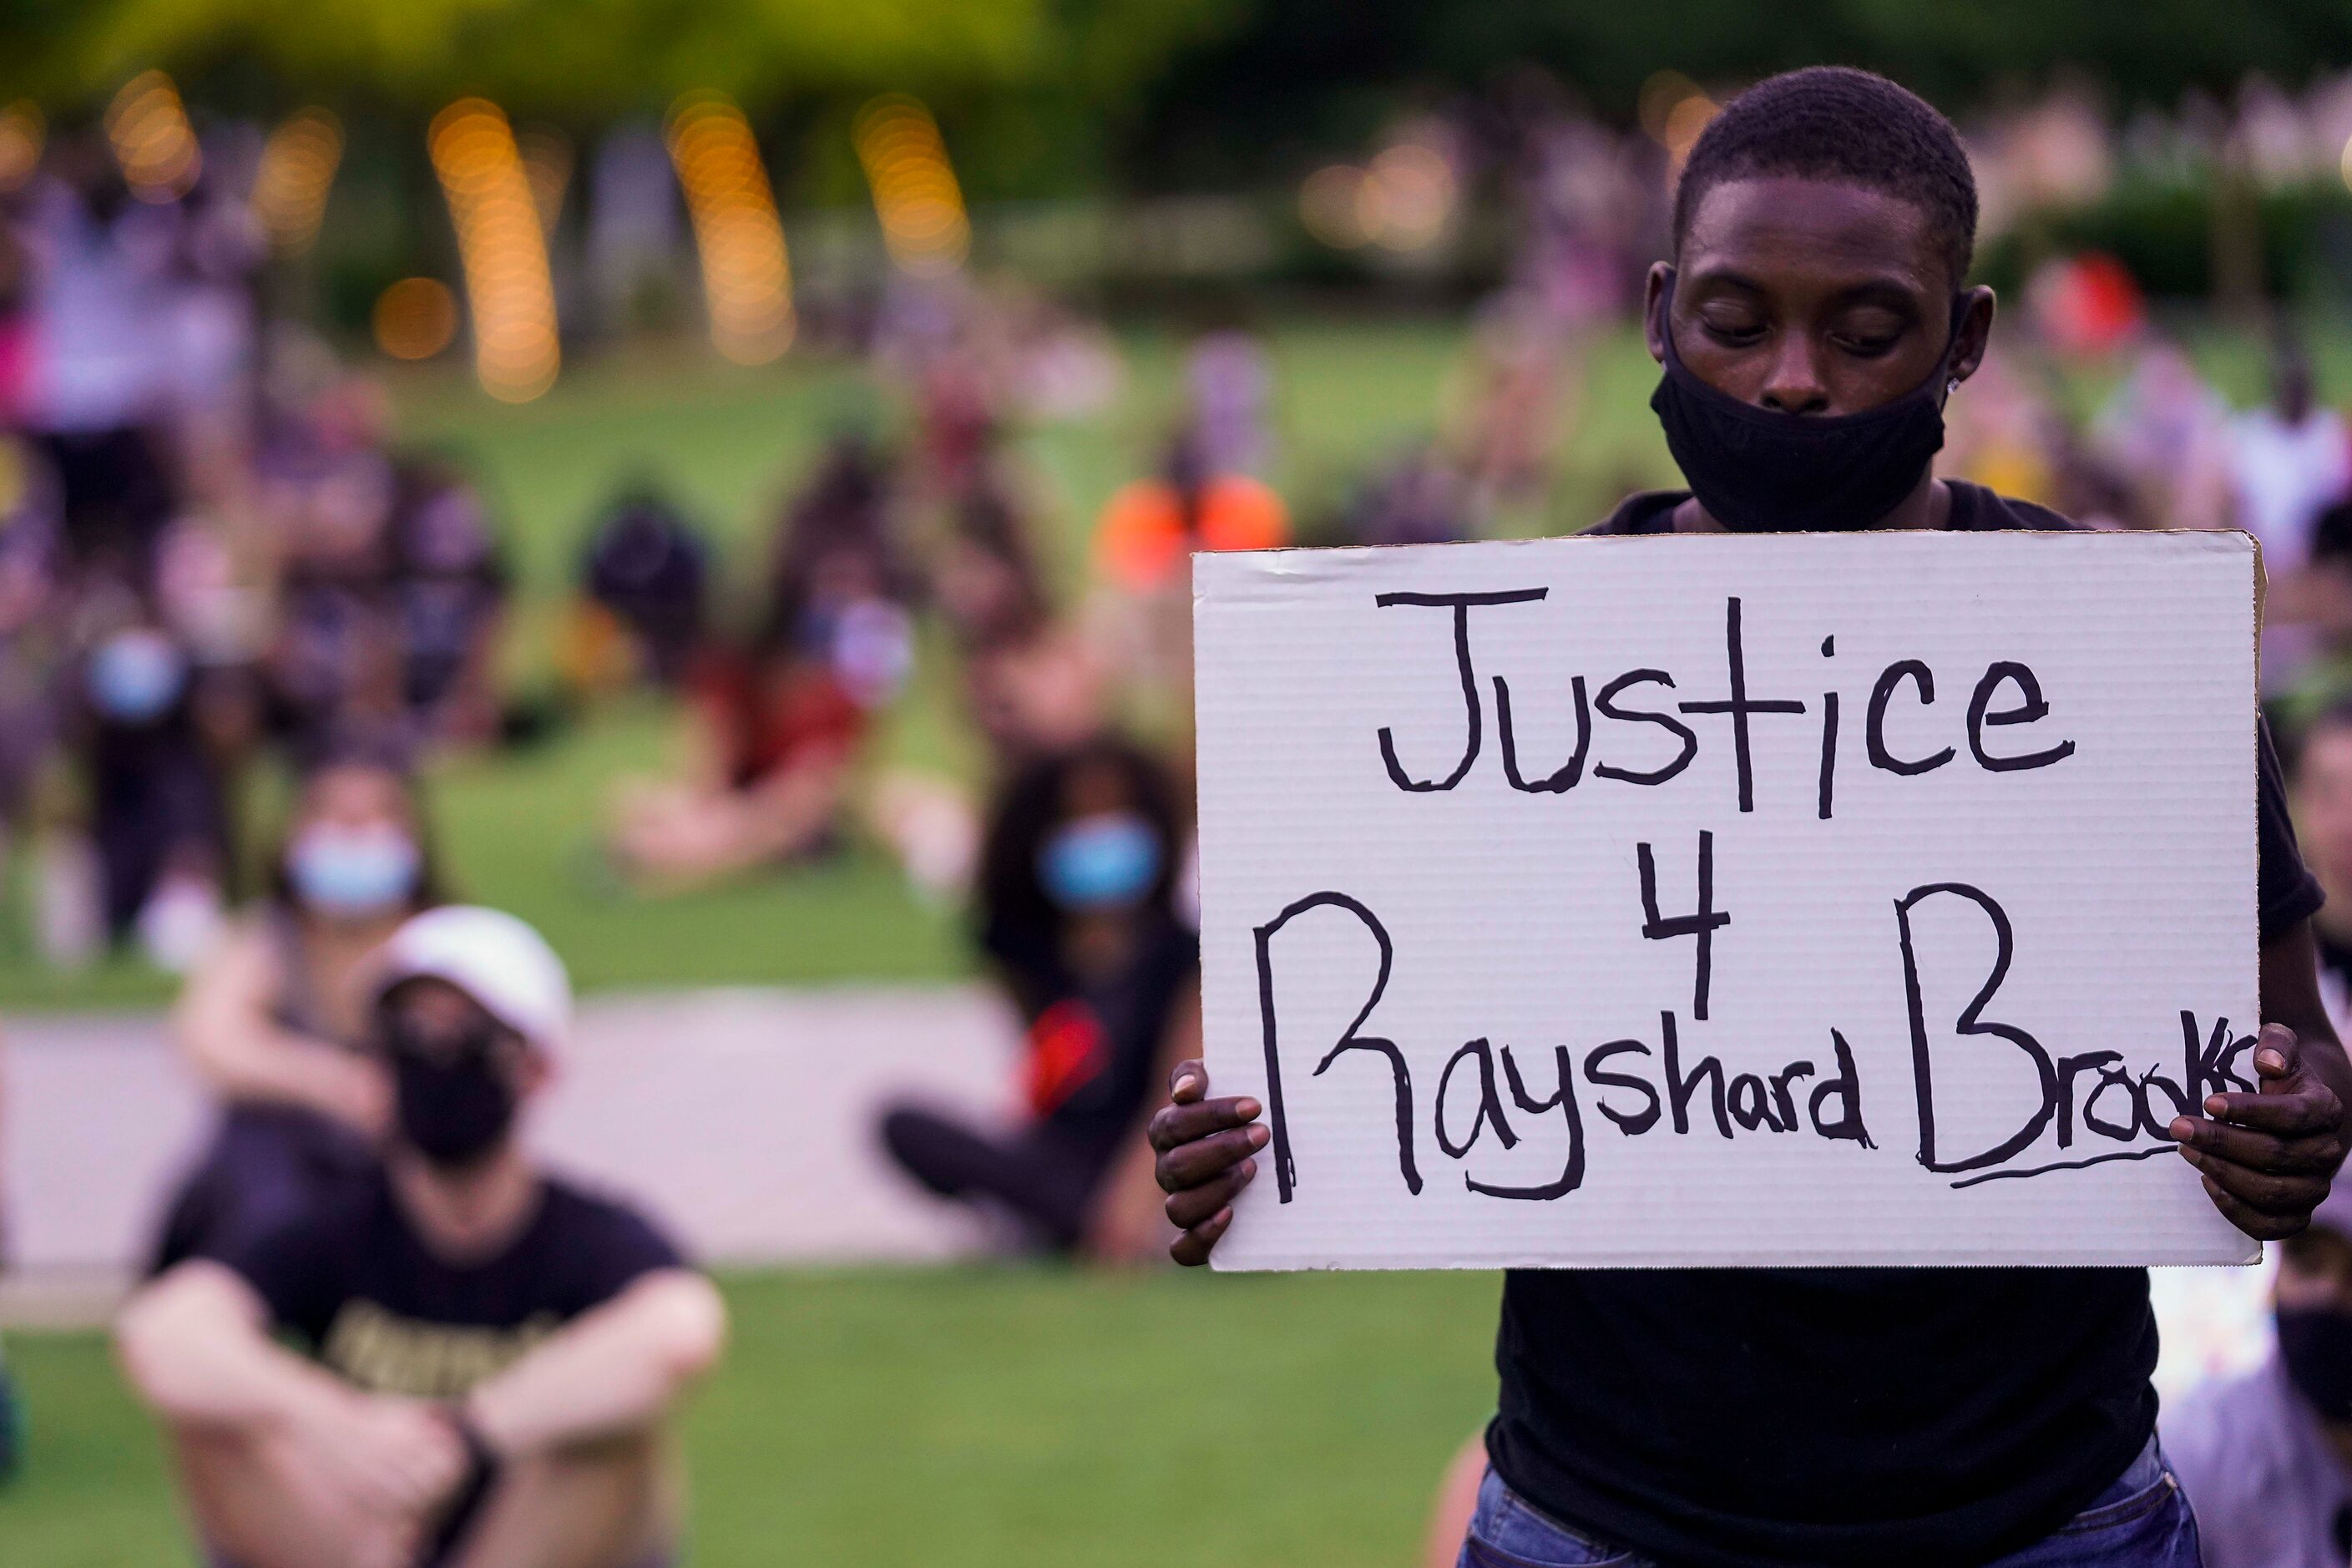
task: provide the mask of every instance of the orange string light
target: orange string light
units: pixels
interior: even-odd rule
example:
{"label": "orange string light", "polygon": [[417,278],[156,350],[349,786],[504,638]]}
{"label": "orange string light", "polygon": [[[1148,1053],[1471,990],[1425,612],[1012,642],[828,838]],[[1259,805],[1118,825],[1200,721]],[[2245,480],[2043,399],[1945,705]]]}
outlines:
{"label": "orange string light", "polygon": [[308,250],[316,240],[343,152],[343,138],[338,119],[324,109],[311,108],[298,111],[272,132],[264,145],[256,176],[252,205],[274,248],[281,255],[297,255]]}
{"label": "orange string light", "polygon": [[668,119],[667,145],[691,214],[714,344],[726,357],[746,365],[772,362],[788,350],[796,330],[788,249],[772,186],[751,127],[740,109],[720,93],[696,93],[678,100]]}
{"label": "orange string light", "polygon": [[134,76],[119,89],[105,112],[104,123],[113,152],[134,196],[150,203],[166,203],[176,199],[193,186],[202,168],[201,148],[173,79],[158,69]]}
{"label": "orange string light", "polygon": [[933,117],[919,100],[904,94],[888,94],[866,103],[853,123],[853,141],[870,188],[887,250],[899,268],[917,276],[941,276],[961,268],[970,249],[970,226],[961,191]]}
{"label": "orange string light", "polygon": [[429,153],[457,229],[466,294],[472,321],[478,377],[488,393],[505,401],[522,402],[540,396],[552,384],[561,363],[556,309],[545,239],[512,129],[497,105],[478,98],[455,102],[435,118],[428,133]]}

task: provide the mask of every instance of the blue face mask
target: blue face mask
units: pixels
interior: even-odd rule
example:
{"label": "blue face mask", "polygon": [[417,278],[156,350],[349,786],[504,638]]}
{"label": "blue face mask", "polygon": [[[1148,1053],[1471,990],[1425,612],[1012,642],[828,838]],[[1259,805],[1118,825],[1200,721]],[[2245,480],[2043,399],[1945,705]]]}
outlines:
{"label": "blue face mask", "polygon": [[414,894],[420,864],[419,849],[408,836],[389,825],[365,828],[319,826],[304,831],[289,849],[286,870],[297,896],[310,911],[336,920],[363,919],[390,912],[402,906]]}
{"label": "blue face mask", "polygon": [[87,689],[91,701],[105,717],[124,724],[143,724],[161,717],[179,697],[186,679],[185,658],[169,638],[152,630],[136,629],[117,633],[92,652],[86,673]]}
{"label": "blue face mask", "polygon": [[1126,908],[1139,902],[1150,891],[1160,873],[1163,851],[1159,834],[1147,820],[1132,813],[1115,811],[1079,818],[1056,830],[1046,841],[1040,854],[1038,870],[1045,893],[1060,907],[1073,911],[1096,911]]}

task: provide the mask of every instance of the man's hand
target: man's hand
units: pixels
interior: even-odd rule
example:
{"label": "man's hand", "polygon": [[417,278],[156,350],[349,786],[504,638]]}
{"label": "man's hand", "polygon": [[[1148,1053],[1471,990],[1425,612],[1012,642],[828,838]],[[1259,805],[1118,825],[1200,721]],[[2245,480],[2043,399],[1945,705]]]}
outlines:
{"label": "man's hand", "polygon": [[1171,1104],[1155,1114],[1149,1126],[1149,1140],[1157,1155],[1155,1173],[1160,1187],[1170,1194],[1164,1208],[1170,1221],[1182,1233],[1170,1248],[1174,1260],[1188,1267],[1203,1264],[1233,1218],[1232,1201],[1256,1173],[1254,1154],[1269,1142],[1268,1129],[1255,1121],[1263,1108],[1250,1097],[1205,1100],[1209,1078],[1201,1060],[1185,1060],[1171,1071]]}
{"label": "man's hand", "polygon": [[324,1406],[304,1424],[303,1437],[329,1485],[360,1512],[421,1524],[447,1504],[467,1473],[468,1460],[464,1445],[443,1415],[426,1404],[387,1396],[357,1394]]}
{"label": "man's hand", "polygon": [[2248,1234],[2261,1239],[2280,1239],[2304,1231],[2346,1155],[2342,1104],[2335,1091],[2303,1064],[2296,1032],[2274,1022],[2263,1027],[2254,1058],[2260,1086],[2258,1094],[2214,1094],[2205,1100],[2206,1118],[2178,1117],[2169,1127],[2185,1158],[2202,1173],[2205,1187],[2220,1212]]}

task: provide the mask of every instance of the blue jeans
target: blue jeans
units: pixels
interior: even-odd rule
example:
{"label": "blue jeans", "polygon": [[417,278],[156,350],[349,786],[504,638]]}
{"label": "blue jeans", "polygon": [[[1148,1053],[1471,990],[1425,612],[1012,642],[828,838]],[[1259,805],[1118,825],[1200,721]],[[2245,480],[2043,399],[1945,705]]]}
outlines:
{"label": "blue jeans", "polygon": [[[2153,1437],[2137,1460],[2084,1511],[2046,1539],[1991,1563],[1987,1568],[2201,1568],[2198,1531],[2189,1506]],[[1477,1509],[1456,1568],[1659,1568],[1653,1560],[1580,1533],[1537,1510],[1513,1492],[1490,1468],[1481,1485]]]}

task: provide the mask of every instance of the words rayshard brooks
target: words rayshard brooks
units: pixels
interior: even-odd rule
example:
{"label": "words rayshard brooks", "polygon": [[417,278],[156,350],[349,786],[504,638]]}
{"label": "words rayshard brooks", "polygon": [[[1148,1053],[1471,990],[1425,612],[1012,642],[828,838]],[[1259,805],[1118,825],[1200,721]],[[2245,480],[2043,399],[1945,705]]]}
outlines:
{"label": "words rayshard brooks", "polygon": [[2239,534],[1870,534],[1586,539],[1201,556],[1194,566],[1205,1021],[1213,1092],[1260,1098],[1272,1138],[1217,1259],[1226,1268],[2247,1262],[2257,1249],[2217,1215],[2164,1129],[2215,1090],[2252,1089],[2257,969],[2253,546]]}

